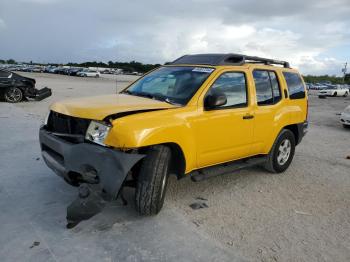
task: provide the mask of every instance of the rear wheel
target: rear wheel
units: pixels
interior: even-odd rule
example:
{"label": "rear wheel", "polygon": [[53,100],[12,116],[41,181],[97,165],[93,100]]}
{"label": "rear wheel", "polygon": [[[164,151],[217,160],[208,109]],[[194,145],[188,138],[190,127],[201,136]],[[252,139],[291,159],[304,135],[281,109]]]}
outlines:
{"label": "rear wheel", "polygon": [[295,139],[294,134],[289,130],[285,129],[281,131],[281,132],[277,138],[268,156],[268,159],[265,165],[265,169],[271,172],[276,173],[280,173],[285,171],[289,166],[294,156],[295,150]]}
{"label": "rear wheel", "polygon": [[333,97],[336,97],[337,96],[337,92],[334,92]]}
{"label": "rear wheel", "polygon": [[161,209],[163,205],[169,175],[171,159],[171,151],[169,147],[161,145],[157,145],[150,148],[147,153],[146,157],[143,159],[137,176],[137,180],[135,196],[136,208],[138,212],[142,215],[154,215],[158,214]]}
{"label": "rear wheel", "polygon": [[345,92],[344,97],[347,97],[348,96],[348,92]]}
{"label": "rear wheel", "polygon": [[4,97],[7,102],[11,103],[15,103],[19,102],[23,100],[23,93],[21,89],[17,87],[11,87],[10,89],[9,87],[5,93]]}

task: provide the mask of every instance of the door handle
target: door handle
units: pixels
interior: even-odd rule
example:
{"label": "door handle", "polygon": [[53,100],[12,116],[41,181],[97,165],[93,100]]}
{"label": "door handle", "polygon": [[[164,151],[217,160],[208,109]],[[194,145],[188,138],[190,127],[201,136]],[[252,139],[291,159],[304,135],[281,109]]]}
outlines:
{"label": "door handle", "polygon": [[254,115],[246,115],[242,117],[244,118],[242,119],[247,120],[255,118],[254,117]]}

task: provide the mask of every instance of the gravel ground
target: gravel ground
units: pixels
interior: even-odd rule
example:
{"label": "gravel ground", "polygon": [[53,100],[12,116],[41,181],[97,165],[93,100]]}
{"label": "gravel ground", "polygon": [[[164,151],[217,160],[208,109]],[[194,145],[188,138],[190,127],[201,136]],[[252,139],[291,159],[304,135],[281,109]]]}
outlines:
{"label": "gravel ground", "polygon": [[[190,179],[176,180],[172,179],[169,185],[165,205],[173,211],[183,215],[188,222],[194,224],[198,231],[207,235],[216,242],[250,261],[350,261],[350,160],[345,159],[350,153],[350,130],[344,129],[338,121],[338,115],[350,102],[350,98],[335,98],[319,99],[312,91],[309,97],[309,114],[310,126],[308,134],[297,148],[295,157],[289,169],[283,174],[275,175],[258,168],[253,168],[215,178],[199,183],[193,183]],[[64,98],[114,93],[116,89],[116,76],[103,76],[98,79],[91,79],[44,74],[28,74],[37,79],[37,86],[47,86],[53,89],[54,96],[41,102],[28,102],[15,105],[34,118],[43,119],[50,103]],[[209,208],[194,210],[188,206],[197,201],[197,197],[204,198]],[[128,82],[137,78],[133,76],[118,76],[118,89],[126,86]]]}

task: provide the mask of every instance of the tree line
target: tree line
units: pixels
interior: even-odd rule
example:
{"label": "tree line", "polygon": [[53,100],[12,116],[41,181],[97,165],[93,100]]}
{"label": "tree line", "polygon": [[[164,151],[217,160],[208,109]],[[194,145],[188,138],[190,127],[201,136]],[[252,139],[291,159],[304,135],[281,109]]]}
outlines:
{"label": "tree line", "polygon": [[[331,76],[327,75],[316,76],[310,75],[305,75],[307,76],[303,76],[305,82],[310,83],[330,82],[333,84],[343,84],[344,77]],[[350,74],[347,74],[345,78],[345,83],[350,84]]]}

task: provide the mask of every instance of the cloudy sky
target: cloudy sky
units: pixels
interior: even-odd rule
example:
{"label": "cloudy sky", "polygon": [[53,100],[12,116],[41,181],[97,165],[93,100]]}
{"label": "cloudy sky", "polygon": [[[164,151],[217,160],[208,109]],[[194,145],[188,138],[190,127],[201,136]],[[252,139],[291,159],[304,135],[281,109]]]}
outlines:
{"label": "cloudy sky", "polygon": [[108,61],[128,61],[135,60],[146,63],[162,63],[173,60],[183,54],[213,52],[229,52],[263,56],[290,61],[293,67],[297,67],[305,74],[340,74],[341,68],[346,61],[350,62],[350,0],[265,0],[189,0],[183,1],[149,0],[138,1],[128,0],[104,0],[100,1],[80,0],[0,0],[0,59],[12,58],[19,61],[57,62]]}

